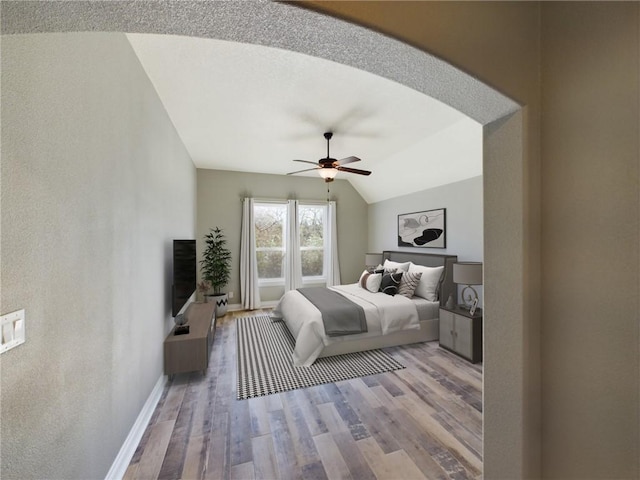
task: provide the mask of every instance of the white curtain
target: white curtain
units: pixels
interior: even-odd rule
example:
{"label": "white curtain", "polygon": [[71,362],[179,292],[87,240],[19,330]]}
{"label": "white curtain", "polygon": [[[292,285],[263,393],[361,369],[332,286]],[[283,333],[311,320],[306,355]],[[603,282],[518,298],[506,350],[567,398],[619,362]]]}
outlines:
{"label": "white curtain", "polygon": [[258,272],[256,254],[256,247],[254,225],[254,198],[245,198],[243,202],[243,209],[241,239],[240,273],[241,279],[241,300],[243,308],[251,310],[261,308],[260,295],[258,281]]}
{"label": "white curtain", "polygon": [[287,255],[285,255],[285,291],[292,290],[302,286],[301,260],[300,249],[298,219],[298,200],[287,200],[287,208],[286,243],[286,247]]}
{"label": "white curtain", "polygon": [[329,245],[328,244],[329,256],[326,286],[328,287],[341,284],[340,275],[338,253],[336,210],[336,201],[330,201],[328,207],[328,216],[327,220]]}

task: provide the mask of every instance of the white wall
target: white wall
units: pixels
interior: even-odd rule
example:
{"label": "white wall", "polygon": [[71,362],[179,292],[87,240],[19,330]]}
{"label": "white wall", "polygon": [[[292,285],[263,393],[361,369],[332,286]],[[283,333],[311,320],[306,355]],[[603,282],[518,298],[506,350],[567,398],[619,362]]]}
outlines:
{"label": "white wall", "polygon": [[194,238],[196,171],[155,92],[123,34],[77,33],[2,36],[2,126],[1,313],[26,309],[26,343],[2,355],[1,390],[2,410],[0,476],[7,479],[50,478],[104,478],[149,394],[162,374],[162,341],[171,325],[169,300],[172,238]]}
{"label": "white wall", "polygon": [[[388,250],[457,255],[460,261],[483,261],[483,180],[480,176],[473,178],[369,205],[369,252],[378,252]],[[400,214],[446,207],[446,248],[416,248],[398,247],[397,236],[398,215]],[[474,287],[482,298],[482,286]]]}

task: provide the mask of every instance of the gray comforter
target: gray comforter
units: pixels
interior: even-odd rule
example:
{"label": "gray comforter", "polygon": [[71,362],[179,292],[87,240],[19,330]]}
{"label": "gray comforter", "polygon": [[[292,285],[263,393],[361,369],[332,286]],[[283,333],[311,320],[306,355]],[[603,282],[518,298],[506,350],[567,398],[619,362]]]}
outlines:
{"label": "gray comforter", "polygon": [[345,297],[339,293],[324,287],[310,287],[296,289],[305,297],[316,306],[321,313],[325,331],[327,336],[340,336],[367,332],[367,327],[365,314],[363,308]]}

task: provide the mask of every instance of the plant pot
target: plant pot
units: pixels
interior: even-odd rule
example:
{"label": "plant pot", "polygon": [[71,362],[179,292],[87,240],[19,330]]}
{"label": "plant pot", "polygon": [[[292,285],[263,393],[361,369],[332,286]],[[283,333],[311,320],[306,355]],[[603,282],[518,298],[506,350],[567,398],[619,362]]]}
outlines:
{"label": "plant pot", "polygon": [[216,317],[224,316],[227,312],[228,302],[228,297],[227,293],[223,293],[219,294],[211,294],[205,295],[206,302],[216,302]]}

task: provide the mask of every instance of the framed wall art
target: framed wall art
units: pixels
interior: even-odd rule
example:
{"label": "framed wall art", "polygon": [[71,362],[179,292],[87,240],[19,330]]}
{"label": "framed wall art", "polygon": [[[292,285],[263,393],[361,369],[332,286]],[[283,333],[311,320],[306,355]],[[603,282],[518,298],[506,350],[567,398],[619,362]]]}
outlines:
{"label": "framed wall art", "polygon": [[398,215],[398,247],[406,247],[439,248],[446,248],[446,208],[437,209]]}

